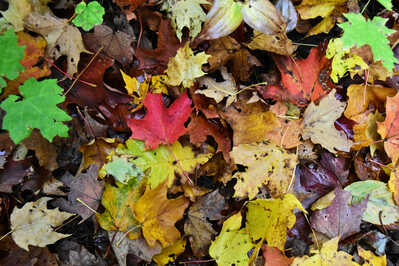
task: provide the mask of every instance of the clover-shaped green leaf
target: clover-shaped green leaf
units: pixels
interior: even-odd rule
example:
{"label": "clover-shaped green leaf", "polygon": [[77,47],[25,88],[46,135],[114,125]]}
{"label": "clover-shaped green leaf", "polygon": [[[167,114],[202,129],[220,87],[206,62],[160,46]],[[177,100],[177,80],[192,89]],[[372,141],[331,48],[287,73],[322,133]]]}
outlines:
{"label": "clover-shaped green leaf", "polygon": [[105,13],[105,11],[103,7],[97,1],[93,1],[86,5],[86,3],[82,1],[76,6],[75,10],[76,16],[72,21],[73,24],[82,28],[86,31],[90,30],[96,25],[102,24],[103,20],[103,16]]}
{"label": "clover-shaped green leaf", "polygon": [[24,67],[19,62],[23,59],[24,55],[25,46],[18,46],[18,37],[12,29],[10,29],[0,36],[0,50],[2,51],[2,55],[0,57],[0,93],[2,88],[6,86],[6,81],[2,78],[5,77],[10,80],[12,80],[18,77],[20,72],[24,71]]}

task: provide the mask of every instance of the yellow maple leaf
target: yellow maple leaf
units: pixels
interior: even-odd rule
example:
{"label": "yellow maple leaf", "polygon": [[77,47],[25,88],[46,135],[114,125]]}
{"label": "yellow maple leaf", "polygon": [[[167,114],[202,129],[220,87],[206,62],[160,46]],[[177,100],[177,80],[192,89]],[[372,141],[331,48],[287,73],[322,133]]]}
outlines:
{"label": "yellow maple leaf", "polygon": [[385,266],[387,265],[386,256],[376,256],[373,252],[366,250],[365,250],[359,246],[358,247],[358,252],[359,256],[363,258],[366,262],[362,264],[364,265],[362,266]]}
{"label": "yellow maple leaf", "polygon": [[337,20],[343,13],[347,11],[347,0],[304,0],[296,8],[302,19],[312,19],[318,17],[323,17],[323,20],[310,30],[307,35],[315,35],[321,33],[328,33],[334,26]]}
{"label": "yellow maple leaf", "polygon": [[346,73],[349,72],[352,79],[356,73],[362,70],[368,69],[369,67],[363,60],[361,57],[355,54],[351,53],[349,49],[343,49],[343,43],[341,39],[332,39],[329,43],[326,52],[326,58],[330,59],[333,58],[331,66],[332,67],[332,71],[330,75],[331,79],[336,83],[338,83],[339,79],[345,76]]}
{"label": "yellow maple leaf", "polygon": [[269,246],[278,248],[283,251],[286,240],[287,228],[292,228],[296,221],[296,217],[293,211],[295,208],[299,209],[305,213],[307,213],[295,195],[289,193],[284,195],[282,199],[257,199],[248,203],[248,208],[246,228],[250,235],[252,240],[260,244],[258,247],[259,249],[265,238]]}
{"label": "yellow maple leaf", "polygon": [[344,111],[346,103],[338,101],[335,97],[335,90],[333,90],[321,100],[319,105],[317,107],[313,102],[309,104],[304,113],[304,127],[302,136],[304,140],[311,139],[312,142],[316,144],[320,144],[332,153],[336,153],[335,149],[343,151],[349,152],[353,143],[343,132],[336,129],[334,123],[341,115]]}
{"label": "yellow maple leaf", "polygon": [[170,85],[174,86],[178,86],[181,84],[186,88],[191,87],[194,83],[195,78],[198,78],[206,74],[206,73],[202,71],[201,66],[207,62],[210,55],[205,54],[205,52],[201,52],[195,55],[194,54],[189,45],[189,42],[187,42],[184,47],[179,49],[175,57],[170,59],[168,63],[168,67],[166,71],[168,77],[167,82]]}
{"label": "yellow maple leaf", "polygon": [[237,180],[234,197],[248,197],[250,199],[254,198],[258,193],[259,188],[265,183],[273,197],[279,197],[287,192],[291,180],[297,163],[297,156],[294,154],[290,154],[285,150],[272,143],[254,143],[252,144],[241,144],[233,148],[230,155],[235,164],[241,164],[246,166],[249,168],[244,172],[238,172],[233,175]]}
{"label": "yellow maple leaf", "polygon": [[154,189],[147,188],[143,196],[138,200],[133,209],[134,211],[135,217],[142,226],[142,232],[149,246],[154,247],[158,240],[163,248],[172,245],[181,238],[180,233],[174,225],[179,220],[182,218],[185,210],[189,205],[189,201],[183,196],[174,199],[168,200],[167,195],[168,185],[166,180]]}
{"label": "yellow maple leaf", "polygon": [[210,256],[216,260],[217,265],[228,265],[245,266],[249,265],[249,261],[248,252],[255,246],[252,242],[248,233],[245,228],[240,229],[242,221],[242,217],[241,213],[237,213],[226,220],[223,224],[221,232],[212,243],[209,249]]}
{"label": "yellow maple leaf", "polygon": [[125,73],[120,69],[122,76],[125,83],[125,87],[129,95],[133,96],[133,103],[137,105],[132,111],[133,112],[139,109],[143,106],[142,102],[146,96],[151,87],[152,93],[159,93],[168,94],[166,83],[165,85],[166,79],[166,75],[158,75],[152,76],[150,81],[147,80],[139,81],[135,77],[131,77]]}

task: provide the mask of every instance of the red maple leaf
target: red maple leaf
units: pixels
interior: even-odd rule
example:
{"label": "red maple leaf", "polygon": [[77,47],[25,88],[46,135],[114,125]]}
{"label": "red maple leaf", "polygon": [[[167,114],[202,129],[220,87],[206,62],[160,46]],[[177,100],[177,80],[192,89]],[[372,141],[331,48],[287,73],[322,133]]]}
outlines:
{"label": "red maple leaf", "polygon": [[264,98],[272,98],[278,100],[287,100],[299,106],[305,106],[312,101],[316,101],[326,95],[334,86],[329,77],[330,73],[330,60],[326,59],[322,50],[322,48],[313,48],[307,58],[294,61],[291,57],[283,56],[275,56],[275,62],[281,73],[281,85],[269,85],[261,89],[260,92]]}
{"label": "red maple leaf", "polygon": [[192,100],[188,98],[187,93],[182,94],[178,99],[173,102],[169,108],[166,108],[163,103],[161,94],[156,94],[148,93],[143,102],[144,106],[146,109],[146,116],[142,119],[128,119],[128,125],[132,131],[131,138],[145,140],[146,148],[149,149],[153,149],[157,148],[159,144],[167,144],[175,142],[176,140],[188,130],[184,125],[184,124],[190,115],[193,109],[191,106]]}

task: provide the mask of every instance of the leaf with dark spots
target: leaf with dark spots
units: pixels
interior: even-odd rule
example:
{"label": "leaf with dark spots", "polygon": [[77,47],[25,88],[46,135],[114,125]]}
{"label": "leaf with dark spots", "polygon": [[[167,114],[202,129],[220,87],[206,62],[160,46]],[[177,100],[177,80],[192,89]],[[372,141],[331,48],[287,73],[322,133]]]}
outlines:
{"label": "leaf with dark spots", "polygon": [[[55,206],[59,206],[62,210],[70,212],[79,214],[82,218],[82,222],[84,221],[94,214],[93,210],[97,210],[100,204],[101,199],[104,189],[104,181],[98,181],[97,179],[99,166],[93,165],[87,170],[87,172],[75,177],[71,176],[69,178],[73,180],[65,180],[64,182],[70,187],[70,191],[68,194],[68,200],[63,199],[61,198],[56,201]],[[91,209],[85,206],[86,203]]]}
{"label": "leaf with dark spots", "polygon": [[157,74],[161,74],[167,68],[168,64],[170,58],[175,56],[179,48],[182,47],[185,42],[184,39],[180,44],[180,41],[178,40],[174,31],[170,24],[170,20],[162,20],[159,27],[158,37],[157,44],[157,48],[153,50],[146,49],[142,48],[135,49],[136,55],[140,62],[139,69],[154,69]]}
{"label": "leaf with dark spots", "polygon": [[343,239],[353,234],[360,232],[360,225],[363,213],[366,210],[368,199],[366,198],[359,203],[350,205],[352,197],[351,193],[340,188],[334,190],[335,197],[328,207],[321,210],[318,210],[313,213],[310,219],[312,227],[317,231],[326,235],[330,238],[339,237]]}

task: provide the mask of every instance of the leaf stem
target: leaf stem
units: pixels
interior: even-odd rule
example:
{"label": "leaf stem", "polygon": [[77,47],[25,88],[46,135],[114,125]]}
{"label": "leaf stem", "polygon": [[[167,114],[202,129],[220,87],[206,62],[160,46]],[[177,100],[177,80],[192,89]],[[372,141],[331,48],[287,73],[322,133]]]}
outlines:
{"label": "leaf stem", "polygon": [[87,208],[91,211],[97,215],[100,215],[97,211],[92,208],[87,204],[79,198],[76,198],[76,202],[77,201]]}

